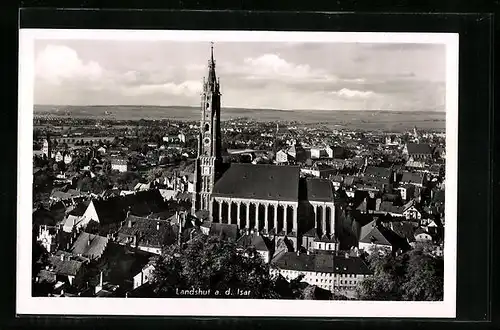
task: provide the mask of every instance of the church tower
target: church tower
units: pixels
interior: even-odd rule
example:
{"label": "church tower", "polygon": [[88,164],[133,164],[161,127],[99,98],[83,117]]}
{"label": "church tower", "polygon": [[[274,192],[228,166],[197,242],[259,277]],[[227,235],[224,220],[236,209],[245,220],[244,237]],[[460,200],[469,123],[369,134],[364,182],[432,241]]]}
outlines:
{"label": "church tower", "polygon": [[213,42],[211,48],[211,56],[208,65],[208,79],[203,78],[203,90],[201,96],[201,115],[200,126],[198,134],[198,152],[194,176],[194,185],[195,191],[193,201],[192,210],[193,214],[198,210],[208,210],[211,217],[212,212],[211,208],[210,197],[215,182],[220,176],[222,159],[221,150],[220,108],[220,85],[215,72],[215,63],[213,53]]}
{"label": "church tower", "polygon": [[46,138],[44,139],[43,144],[42,151],[44,156],[48,159],[52,158],[51,157],[52,147],[49,133],[47,132]]}

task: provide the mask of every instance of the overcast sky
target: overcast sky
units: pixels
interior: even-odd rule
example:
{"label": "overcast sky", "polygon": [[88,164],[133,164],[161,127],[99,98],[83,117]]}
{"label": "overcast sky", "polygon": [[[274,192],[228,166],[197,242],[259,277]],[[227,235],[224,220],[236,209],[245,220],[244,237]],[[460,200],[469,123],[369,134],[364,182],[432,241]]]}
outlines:
{"label": "overcast sky", "polygon": [[[230,107],[289,109],[354,110],[406,110],[445,111],[445,46],[434,44],[376,44],[330,43],[225,42],[215,44],[216,71],[221,83],[222,106]],[[200,104],[200,97],[202,78],[207,75],[207,65],[210,53],[210,43],[156,41],[37,40],[35,46],[35,103],[59,105],[171,105],[196,106]]]}

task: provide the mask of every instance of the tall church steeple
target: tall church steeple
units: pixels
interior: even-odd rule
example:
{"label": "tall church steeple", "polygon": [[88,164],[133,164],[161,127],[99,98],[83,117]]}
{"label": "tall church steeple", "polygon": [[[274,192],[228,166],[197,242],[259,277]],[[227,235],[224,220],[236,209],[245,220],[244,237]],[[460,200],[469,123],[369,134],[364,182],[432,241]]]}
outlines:
{"label": "tall church steeple", "polygon": [[211,215],[210,204],[210,196],[214,185],[220,174],[220,164],[222,163],[221,146],[220,111],[220,85],[215,72],[215,64],[213,46],[212,42],[211,49],[210,58],[208,62],[208,80],[203,79],[203,90],[201,94],[201,114],[200,127],[198,135],[198,156],[196,164],[194,183],[196,192],[193,201],[193,212],[199,210],[208,210]]}

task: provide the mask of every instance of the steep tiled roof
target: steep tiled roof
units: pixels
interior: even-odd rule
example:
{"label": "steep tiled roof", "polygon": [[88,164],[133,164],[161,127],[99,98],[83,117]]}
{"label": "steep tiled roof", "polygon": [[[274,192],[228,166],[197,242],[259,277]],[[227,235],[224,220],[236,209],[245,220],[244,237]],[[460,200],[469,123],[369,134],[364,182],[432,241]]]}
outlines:
{"label": "steep tiled roof", "polygon": [[69,215],[78,216],[82,216],[87,208],[89,204],[89,201],[85,201],[78,203],[69,213]]}
{"label": "steep tiled roof", "polygon": [[125,219],[127,211],[130,211],[133,215],[143,216],[160,212],[165,211],[166,207],[163,198],[158,190],[151,190],[138,192],[124,196],[114,197],[104,200],[93,200],[93,202],[101,224],[108,224],[121,222]]}
{"label": "steep tiled roof", "polygon": [[344,274],[361,274],[368,275],[372,273],[367,264],[360,257],[356,257],[334,256],[334,261],[335,273]]}
{"label": "steep tiled roof", "polygon": [[271,200],[297,201],[299,193],[298,183],[300,175],[300,168],[293,166],[281,166],[262,164],[249,164],[233,163],[223,175],[216,183],[213,189],[213,196],[247,198]]}
{"label": "steep tiled roof", "polygon": [[432,153],[431,147],[427,144],[408,143],[407,146],[408,153],[409,155],[416,154],[426,154],[431,155]]}
{"label": "steep tiled roof", "polygon": [[404,210],[402,206],[396,206],[392,203],[394,202],[386,201],[382,201],[384,202],[380,203],[379,211],[392,213],[397,214],[402,214]]}
{"label": "steep tiled roof", "polygon": [[353,257],[337,256],[330,254],[319,253],[315,254],[298,254],[295,252],[286,252],[279,258],[274,260],[275,265],[279,268],[307,272],[318,272],[344,274],[372,274],[365,262],[360,257]]}
{"label": "steep tiled roof", "polygon": [[403,174],[401,181],[401,182],[408,183],[413,183],[422,184],[424,179],[424,174],[422,173],[416,173],[404,171]]}
{"label": "steep tiled roof", "polygon": [[49,264],[49,270],[53,273],[63,275],[75,276],[80,270],[84,263],[80,261],[66,259],[62,260],[59,256],[50,256],[48,260]]}
{"label": "steep tiled roof", "polygon": [[299,182],[299,199],[303,200],[329,202],[334,202],[334,189],[331,181],[325,179],[315,178],[301,178]]}
{"label": "steep tiled roof", "polygon": [[243,235],[237,240],[237,244],[243,247],[243,248],[254,247],[256,250],[261,251],[269,251],[271,250],[272,244],[268,238],[260,235],[252,234],[246,234],[248,235]]}
{"label": "steep tiled roof", "polygon": [[391,226],[393,231],[399,236],[405,239],[408,239],[409,242],[413,242],[416,229],[419,227],[417,226],[411,222],[407,221],[395,221],[390,223],[390,227]]}
{"label": "steep tiled roof", "polygon": [[108,244],[108,238],[83,232],[82,232],[77,239],[73,245],[70,252],[76,255],[81,255],[97,259],[101,257]]}
{"label": "steep tiled roof", "polygon": [[371,243],[379,245],[391,245],[391,244],[386,237],[380,227],[376,225],[376,221],[375,220],[361,227],[361,230],[359,236],[359,242],[366,243]]}
{"label": "steep tiled roof", "polygon": [[390,168],[379,167],[373,166],[368,166],[365,171],[363,175],[370,177],[386,178],[390,178],[392,171]]}
{"label": "steep tiled roof", "polygon": [[135,216],[130,214],[125,221],[123,226],[118,231],[118,242],[124,243],[128,243],[127,239],[137,236],[137,242],[140,246],[157,247],[161,247],[173,244],[178,240],[178,226],[172,226],[168,221]]}

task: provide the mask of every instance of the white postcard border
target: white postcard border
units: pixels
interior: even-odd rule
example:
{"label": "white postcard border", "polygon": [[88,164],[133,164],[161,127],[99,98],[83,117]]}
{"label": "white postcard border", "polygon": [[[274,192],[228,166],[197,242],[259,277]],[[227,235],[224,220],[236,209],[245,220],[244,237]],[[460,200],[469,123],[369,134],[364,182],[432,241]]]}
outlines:
{"label": "white postcard border", "polygon": [[[458,34],[446,33],[376,33],[246,31],[114,30],[87,30],[21,29],[19,33],[19,106],[18,129],[18,168],[16,310],[16,314],[50,315],[139,315],[232,316],[326,317],[400,317],[423,318],[454,318],[456,314],[456,247],[457,237],[458,123]],[[280,300],[218,299],[175,298],[169,299],[151,298],[112,298],[108,299],[31,297],[32,197],[32,158],[34,75],[34,39],[142,40],[157,41],[162,40],[192,42],[254,41],[285,42],[412,43],[434,43],[446,45],[446,188],[445,211],[446,226],[444,242],[444,300],[439,302],[322,301]]]}

